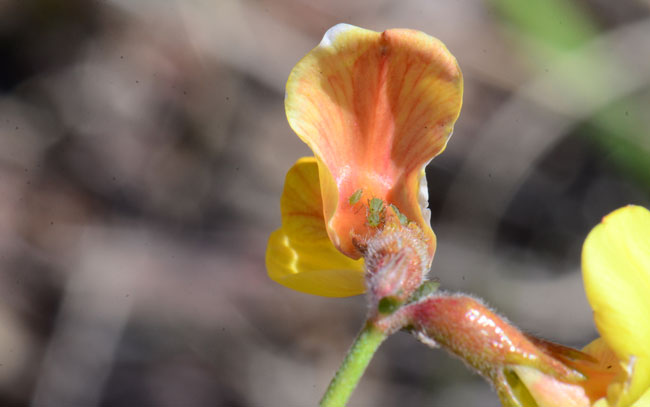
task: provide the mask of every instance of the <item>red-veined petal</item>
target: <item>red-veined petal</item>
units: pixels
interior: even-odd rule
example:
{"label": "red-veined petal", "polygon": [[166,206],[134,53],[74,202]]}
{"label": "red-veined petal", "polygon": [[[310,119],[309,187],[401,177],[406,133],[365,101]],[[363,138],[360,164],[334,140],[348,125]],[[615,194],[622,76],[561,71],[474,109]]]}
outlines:
{"label": "red-veined petal", "polygon": [[419,31],[395,29],[379,33],[340,23],[328,31],[319,45],[309,53],[295,66],[288,80],[285,106],[290,126],[312,149],[318,159],[326,223],[329,236],[338,248],[350,257],[359,258],[361,254],[353,242],[354,234],[362,236],[369,233],[364,212],[349,204],[349,198],[359,189],[363,189],[363,199],[378,198],[395,205],[428,236],[431,256],[435,250],[435,236],[421,207],[420,187],[423,168],[433,157],[443,151],[460,111],[462,99],[462,76],[455,59],[441,42]]}

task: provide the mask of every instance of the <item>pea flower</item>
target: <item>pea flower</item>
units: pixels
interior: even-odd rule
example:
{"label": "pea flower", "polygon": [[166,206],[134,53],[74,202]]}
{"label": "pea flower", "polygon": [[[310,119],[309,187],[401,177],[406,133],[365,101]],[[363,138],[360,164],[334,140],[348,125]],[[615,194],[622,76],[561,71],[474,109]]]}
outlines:
{"label": "pea flower", "polygon": [[285,108],[290,127],[314,152],[314,157],[300,158],[288,172],[281,201],[282,227],[270,235],[266,256],[267,271],[272,279],[290,288],[311,294],[338,297],[364,293],[364,261],[371,238],[392,228],[410,230],[418,241],[424,242],[426,255],[424,267],[428,270],[436,248],[436,238],[429,224],[428,193],[424,169],[432,158],[444,151],[462,104],[462,75],[455,59],[441,42],[419,31],[403,29],[392,29],[380,33],[344,24],[338,24],[327,31],[319,45],[310,52],[293,68],[286,85]]}
{"label": "pea flower", "polygon": [[596,327],[601,336],[582,350],[591,356],[591,360],[573,360],[561,354],[555,355],[567,365],[586,375],[586,380],[575,383],[563,382],[530,367],[519,367],[514,369],[539,407],[593,406],[600,407],[650,406],[650,212],[641,206],[627,206],[610,213],[589,234],[583,246],[582,259],[583,279],[588,300],[593,310]]}

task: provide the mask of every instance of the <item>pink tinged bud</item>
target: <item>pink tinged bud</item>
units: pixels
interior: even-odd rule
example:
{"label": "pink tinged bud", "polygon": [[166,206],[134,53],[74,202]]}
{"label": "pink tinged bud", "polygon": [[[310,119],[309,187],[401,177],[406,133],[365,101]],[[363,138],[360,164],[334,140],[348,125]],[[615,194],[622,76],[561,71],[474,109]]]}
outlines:
{"label": "pink tinged bud", "polygon": [[436,294],[402,309],[399,313],[406,313],[414,334],[424,343],[430,345],[439,345],[460,358],[494,384],[504,405],[522,405],[522,392],[514,388],[519,380],[513,372],[513,368],[520,366],[529,367],[551,377],[567,383],[573,383],[585,379],[580,373],[568,367],[557,359],[546,353],[524,334],[478,300],[470,296],[455,294]]}

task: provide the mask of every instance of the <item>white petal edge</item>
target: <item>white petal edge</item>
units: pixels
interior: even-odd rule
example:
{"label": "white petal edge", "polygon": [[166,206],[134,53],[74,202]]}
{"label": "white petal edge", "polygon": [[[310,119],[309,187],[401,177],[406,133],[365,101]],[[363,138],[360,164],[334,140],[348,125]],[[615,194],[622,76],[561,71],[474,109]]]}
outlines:
{"label": "white petal edge", "polygon": [[425,170],[427,166],[431,161],[431,160],[424,164],[420,171],[419,183],[418,188],[418,203],[421,209],[422,215],[426,223],[430,225],[431,216],[431,212],[429,208],[428,193],[428,187]]}
{"label": "white petal edge", "polygon": [[336,38],[341,34],[347,31],[355,29],[359,29],[360,27],[345,23],[339,23],[327,30],[318,46],[321,47],[331,47],[334,42],[336,42]]}

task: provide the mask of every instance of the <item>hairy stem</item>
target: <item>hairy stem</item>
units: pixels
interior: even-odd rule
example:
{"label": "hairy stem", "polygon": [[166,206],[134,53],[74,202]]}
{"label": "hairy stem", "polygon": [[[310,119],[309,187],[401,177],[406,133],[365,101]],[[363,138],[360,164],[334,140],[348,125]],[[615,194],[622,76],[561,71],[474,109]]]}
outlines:
{"label": "hairy stem", "polygon": [[339,369],[336,373],[320,403],[320,407],[340,407],[345,406],[378,347],[386,339],[387,334],[377,328],[374,324],[367,322],[352,345]]}

